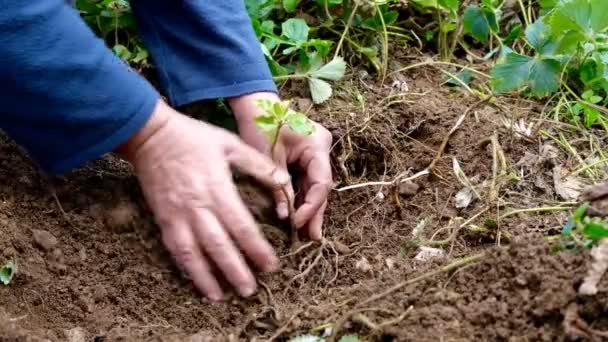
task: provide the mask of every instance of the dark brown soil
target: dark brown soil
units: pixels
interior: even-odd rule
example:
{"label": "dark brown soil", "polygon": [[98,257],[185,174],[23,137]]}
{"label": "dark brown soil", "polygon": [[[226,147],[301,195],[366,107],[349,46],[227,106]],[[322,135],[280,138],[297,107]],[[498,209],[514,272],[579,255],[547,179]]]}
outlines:
{"label": "dark brown soil", "polygon": [[[353,333],[372,341],[558,341],[567,339],[564,316],[570,304],[577,304],[580,321],[597,330],[608,329],[607,281],[601,282],[600,293],[592,298],[578,298],[575,291],[586,271],[588,259],[586,251],[551,254],[543,236],[559,234],[568,212],[554,212],[497,218],[508,209],[557,205],[560,200],[552,189],[551,167],[556,164],[574,168],[575,163],[557,148],[554,156],[546,159],[542,152],[546,141],[536,135],[525,139],[517,138],[503,123],[502,118],[537,118],[542,105],[503,97],[486,104],[461,89],[439,86],[443,76],[430,67],[394,77],[407,84],[410,92],[402,96],[389,79],[384,85],[358,71],[340,86],[330,104],[311,109],[309,115],[331,129],[335,143],[332,156],[337,187],[374,181],[390,181],[405,171],[410,176],[430,165],[447,133],[464,112],[470,114],[450,140],[432,175],[419,178],[404,188],[369,186],[332,193],[326,217],[325,236],[336,248],[311,246],[295,257],[284,257],[280,273],[260,276],[259,294],[249,299],[234,297],[222,304],[207,304],[173,266],[159,239],[158,233],[128,166],[110,155],[61,179],[46,179],[13,143],[2,137],[0,148],[0,263],[15,257],[20,268],[11,286],[0,286],[0,341],[201,341],[286,339],[303,333],[324,334],[359,302],[404,280],[438,269],[453,259],[485,252],[481,261],[402,288],[366,306],[367,310],[346,320],[339,334]],[[272,203],[257,187],[241,179],[242,192],[257,218],[267,223],[264,231],[282,256],[288,252],[289,238],[276,222],[270,219]],[[464,210],[455,208],[453,197],[463,187],[454,176],[451,159],[455,158],[482,195]],[[446,257],[427,261],[413,259],[419,250],[411,231],[424,219],[426,223],[422,236],[444,250]],[[505,154],[508,169],[502,177],[493,177],[493,150],[489,138],[494,134]],[[294,280],[320,253],[321,257],[306,276]],[[284,92],[303,97],[296,83]],[[518,173],[525,169],[525,176],[516,181],[504,175]],[[515,166],[527,152],[532,157]],[[463,229],[457,227],[472,218]]]}

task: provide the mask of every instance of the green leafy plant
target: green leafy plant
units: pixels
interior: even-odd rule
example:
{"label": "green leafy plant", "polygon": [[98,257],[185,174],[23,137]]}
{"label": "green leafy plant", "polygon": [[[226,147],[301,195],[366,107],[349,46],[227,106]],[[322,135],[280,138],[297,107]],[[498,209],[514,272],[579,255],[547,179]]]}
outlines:
{"label": "green leafy plant", "polygon": [[413,0],[413,2],[420,10],[433,12],[435,16],[435,20],[438,25],[437,40],[437,48],[443,60],[450,60],[457,43],[461,28],[461,19],[458,15],[459,4],[459,0]]}
{"label": "green leafy plant", "polygon": [[4,285],[9,285],[11,282],[14,276],[17,272],[17,264],[15,260],[10,261],[0,268],[0,282]]}
{"label": "green leafy plant", "polygon": [[[302,113],[296,112],[290,108],[290,101],[274,101],[263,99],[257,101],[257,105],[264,113],[255,118],[255,123],[258,128],[265,133],[269,141],[271,148],[271,156],[275,158],[275,152],[280,132],[283,127],[287,127],[297,134],[308,135],[314,133],[314,127],[311,121]],[[286,186],[283,186],[281,189],[287,201],[288,211],[292,228],[293,238],[297,240],[297,234],[293,223],[294,211],[294,206],[289,196]]]}
{"label": "green leafy plant", "polygon": [[495,5],[495,1],[491,0],[482,0],[480,5],[474,4],[469,5],[465,10],[463,16],[463,23],[464,33],[468,34],[481,43],[487,43],[491,35],[496,35],[499,30],[499,22],[498,24],[499,13],[498,9]]}
{"label": "green leafy plant", "polygon": [[125,0],[77,0],[76,5],[82,17],[97,34],[106,41],[116,55],[131,65],[140,68],[149,66],[149,53],[144,47],[137,33],[135,20],[132,14],[129,1]]}
{"label": "green leafy plant", "polygon": [[[574,97],[573,113],[584,114],[585,125],[591,125],[596,121],[598,114],[592,108],[599,109],[595,104],[605,104],[604,98],[608,90],[608,15],[608,2],[600,0],[565,0],[548,4],[545,14],[525,29],[525,38],[528,48],[524,51],[517,52],[505,47],[501,58],[492,72],[492,86],[498,92],[518,91],[532,96],[541,97],[550,95],[562,88],[566,89],[569,95]],[[585,97],[578,96],[585,93]]]}
{"label": "green leafy plant", "polygon": [[575,248],[578,246],[589,248],[596,244],[601,239],[608,238],[608,222],[597,217],[592,217],[587,215],[588,203],[584,203],[577,207],[568,221],[562,230],[561,237],[561,247],[567,249]]}

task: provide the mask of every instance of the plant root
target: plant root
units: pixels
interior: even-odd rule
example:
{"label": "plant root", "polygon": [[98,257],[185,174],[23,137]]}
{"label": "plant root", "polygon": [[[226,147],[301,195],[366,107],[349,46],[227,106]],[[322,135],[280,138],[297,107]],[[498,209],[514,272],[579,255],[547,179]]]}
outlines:
{"label": "plant root", "polygon": [[602,239],[597,246],[593,247],[591,253],[593,260],[587,275],[578,290],[579,294],[584,295],[593,295],[597,294],[598,290],[597,286],[601,279],[608,269],[608,239]]}
{"label": "plant root", "polygon": [[593,342],[598,342],[608,337],[608,332],[600,331],[591,328],[579,315],[579,306],[575,303],[571,303],[565,311],[564,316],[563,326],[565,334],[570,338],[575,340],[576,339],[585,338]]}
{"label": "plant root", "polygon": [[428,279],[443,273],[448,273],[463,267],[479,261],[480,260],[485,257],[485,253],[481,253],[475,255],[463,258],[455,261],[445,266],[430,272],[421,275],[417,277],[400,282],[394,285],[382,292],[372,296],[356,305],[355,308],[343,315],[336,323],[332,332],[332,334],[328,340],[330,342],[335,342],[338,334],[342,327],[350,317],[362,311],[367,310],[361,308],[373,302],[383,298],[405,287]]}
{"label": "plant root", "polygon": [[[338,252],[333,242],[324,238],[318,247],[307,254],[300,262],[298,269],[299,273],[293,277],[288,281],[284,290],[283,294],[287,293],[295,282],[303,279],[311,273],[315,267],[322,263],[322,261],[326,261],[329,266],[332,263],[324,259],[324,253],[327,252],[336,254],[335,267],[336,268],[334,276],[330,282],[335,281],[339,272]],[[295,256],[314,243],[308,243],[305,245],[300,247],[296,252],[290,253],[291,258]],[[308,261],[312,259],[312,262]]]}

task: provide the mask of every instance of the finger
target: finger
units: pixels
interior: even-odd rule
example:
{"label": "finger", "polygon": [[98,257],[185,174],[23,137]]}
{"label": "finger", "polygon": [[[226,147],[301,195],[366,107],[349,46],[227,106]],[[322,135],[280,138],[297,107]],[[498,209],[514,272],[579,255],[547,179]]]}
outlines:
{"label": "finger", "polygon": [[227,143],[225,152],[228,162],[232,165],[237,167],[240,171],[248,174],[256,178],[256,179],[272,189],[277,189],[290,183],[290,178],[288,173],[279,167],[267,156],[244,143],[237,138],[232,136],[226,140]]}
{"label": "finger", "polygon": [[238,245],[257,267],[266,272],[270,272],[275,271],[278,265],[278,260],[270,243],[266,240],[251,214],[240,198],[236,186],[231,182],[228,182],[217,188],[222,190],[212,192],[216,205],[216,212],[219,219]]}
{"label": "finger", "polygon": [[311,219],[308,224],[308,232],[310,239],[318,241],[322,240],[322,228],[324,219],[324,215],[327,205],[327,201],[325,201]]}
{"label": "finger", "polygon": [[[277,214],[280,219],[285,219],[289,217],[289,203],[287,198],[289,198],[293,207],[294,199],[294,190],[291,181],[289,181],[286,186],[273,190],[273,194],[275,199],[276,207]],[[287,167],[287,162],[285,153],[284,149],[277,149],[274,156],[275,164],[276,162],[286,173]]]}
{"label": "finger", "polygon": [[330,190],[332,186],[332,180],[331,167],[328,158],[322,157],[313,157],[306,167],[307,175],[307,182],[310,186],[304,197],[304,201],[299,207],[295,214],[294,221],[297,227],[301,227],[311,220],[327,199]]}
{"label": "finger", "polygon": [[178,265],[188,276],[193,282],[196,288],[212,301],[219,301],[223,299],[223,292],[219,284],[211,272],[210,264],[200,251],[200,247],[191,229],[186,223],[174,225],[163,229],[162,238],[167,249],[173,256]]}
{"label": "finger", "polygon": [[243,257],[231,240],[229,236],[213,213],[207,209],[201,208],[193,219],[194,232],[206,253],[223,273],[228,281],[237,289],[242,296],[247,297],[253,294],[256,289],[256,281],[252,273],[248,267]]}

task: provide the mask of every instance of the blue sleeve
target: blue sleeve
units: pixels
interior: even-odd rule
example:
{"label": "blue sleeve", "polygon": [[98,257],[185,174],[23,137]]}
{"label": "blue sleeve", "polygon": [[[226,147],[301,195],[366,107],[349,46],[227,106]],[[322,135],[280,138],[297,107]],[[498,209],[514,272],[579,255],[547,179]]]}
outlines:
{"label": "blue sleeve", "polygon": [[245,7],[244,0],[186,0],[178,1],[156,0],[131,0],[131,5],[137,20],[140,33],[151,55],[158,72],[161,85],[172,103],[178,106],[201,100],[224,97],[232,97],[254,92],[265,91],[276,92],[276,87]]}
{"label": "blue sleeve", "polygon": [[62,173],[113,150],[143,126],[152,112],[159,96],[153,87],[139,75],[129,70],[84,23],[77,12],[63,0],[42,0],[28,1],[0,0],[0,82],[3,86],[0,95],[0,128],[26,149],[34,160],[43,168],[53,173]]}

